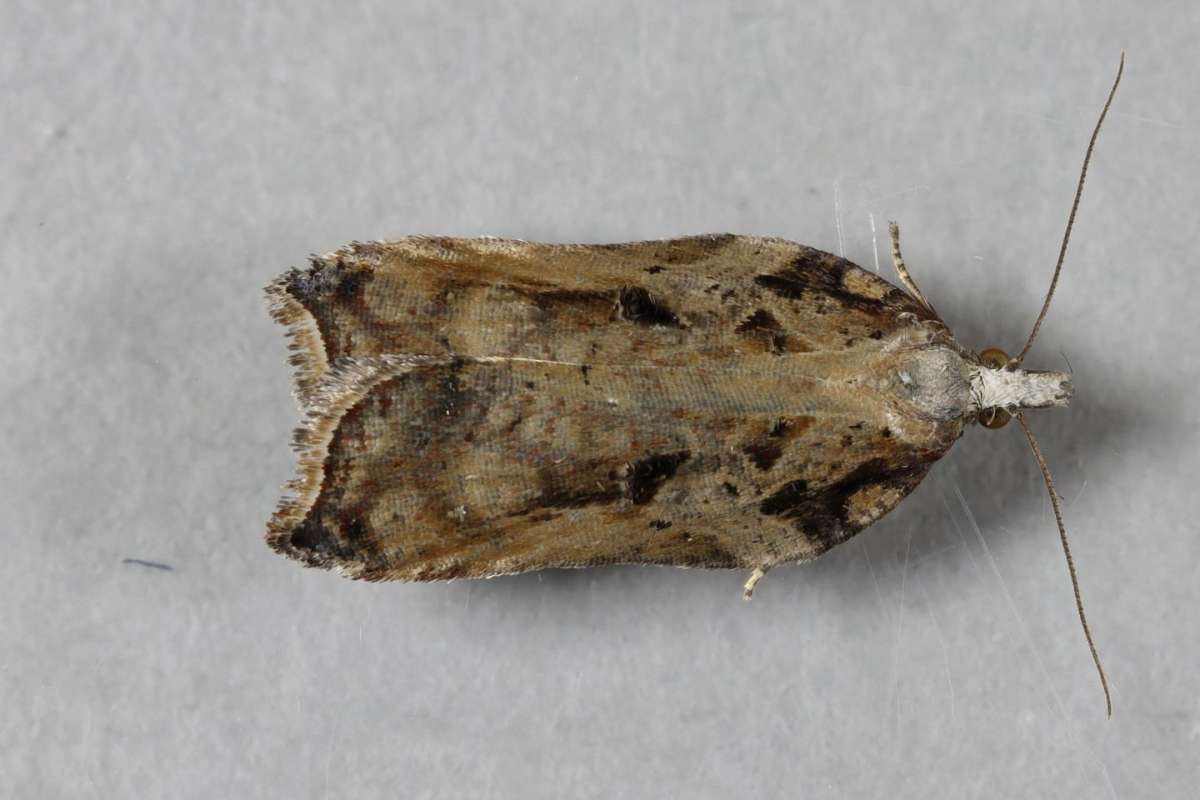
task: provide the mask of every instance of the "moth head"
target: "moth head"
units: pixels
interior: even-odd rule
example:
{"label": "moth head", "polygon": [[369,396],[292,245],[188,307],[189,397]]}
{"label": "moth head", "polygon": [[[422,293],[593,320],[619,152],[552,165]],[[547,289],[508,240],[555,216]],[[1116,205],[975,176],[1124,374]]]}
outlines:
{"label": "moth head", "polygon": [[979,354],[977,362],[970,366],[971,404],[974,419],[989,429],[1003,428],[1020,409],[1062,407],[1067,405],[1072,394],[1071,378],[1067,373],[1020,369],[1004,351],[997,348],[990,348]]}

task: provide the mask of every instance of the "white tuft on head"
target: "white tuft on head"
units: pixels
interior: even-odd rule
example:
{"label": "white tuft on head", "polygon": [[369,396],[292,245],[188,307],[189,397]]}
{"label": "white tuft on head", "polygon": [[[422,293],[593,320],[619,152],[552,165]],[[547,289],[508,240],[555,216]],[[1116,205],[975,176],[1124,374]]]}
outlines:
{"label": "white tuft on head", "polygon": [[969,379],[971,387],[971,411],[978,413],[988,409],[1001,409],[1012,411],[1028,408],[1065,407],[1073,393],[1069,374],[1049,371],[1029,371],[1020,369],[994,368],[981,365],[972,365],[969,370]]}

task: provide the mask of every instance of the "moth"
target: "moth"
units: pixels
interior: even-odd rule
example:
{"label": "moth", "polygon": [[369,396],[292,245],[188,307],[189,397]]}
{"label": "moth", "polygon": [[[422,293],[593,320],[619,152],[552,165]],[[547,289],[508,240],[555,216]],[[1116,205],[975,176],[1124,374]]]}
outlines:
{"label": "moth", "polygon": [[267,288],[271,314],[287,328],[303,425],[294,434],[300,470],[268,525],[267,542],[281,554],[358,579],[417,581],[488,577],[532,570],[628,563],[751,570],[744,594],[775,565],[812,560],[882,517],[906,496],[972,423],[998,428],[1015,416],[1025,429],[1043,470],[1061,527],[1061,511],[1043,460],[1023,418],[1024,410],[1066,406],[1072,392],[1069,374],[1021,368],[1057,285],[1090,154],[1123,70],[1123,62],[1092,136],[1050,291],[1029,340],[1015,358],[993,348],[978,354],[958,343],[904,266],[896,224],[889,226],[899,287],[835,255],[780,239],[724,234],[610,245],[558,245],[490,238],[415,237],[350,245],[282,275]]}

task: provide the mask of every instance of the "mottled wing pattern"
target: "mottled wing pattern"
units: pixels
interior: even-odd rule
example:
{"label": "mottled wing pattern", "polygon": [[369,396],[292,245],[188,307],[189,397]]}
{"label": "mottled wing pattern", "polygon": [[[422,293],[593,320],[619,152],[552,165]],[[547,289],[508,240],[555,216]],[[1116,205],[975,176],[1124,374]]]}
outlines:
{"label": "mottled wing pattern", "polygon": [[312,260],[309,269],[286,272],[268,288],[273,314],[290,329],[299,398],[307,403],[330,367],[342,358],[397,354],[456,356],[513,356],[593,364],[712,364],[736,360],[755,352],[780,356],[866,344],[906,324],[901,314],[929,320],[929,312],[901,289],[837,256],[784,240],[732,235],[710,235],[613,245],[555,245],[508,240],[414,237],[388,242],[358,243]]}
{"label": "mottled wing pattern", "polygon": [[711,567],[752,567],[812,558],[881,517],[913,488],[962,431],[953,408],[933,414],[907,400],[934,347],[952,372],[956,355],[920,306],[897,288],[835,256],[778,240],[718,236],[609,246],[556,246],[494,240],[413,239],[351,247],[281,277],[270,289],[277,316],[287,323],[297,346],[298,388],[308,419],[298,435],[302,472],[270,524],[268,540],[280,552],[360,578],[420,580],[494,575],[548,567],[630,562]]}

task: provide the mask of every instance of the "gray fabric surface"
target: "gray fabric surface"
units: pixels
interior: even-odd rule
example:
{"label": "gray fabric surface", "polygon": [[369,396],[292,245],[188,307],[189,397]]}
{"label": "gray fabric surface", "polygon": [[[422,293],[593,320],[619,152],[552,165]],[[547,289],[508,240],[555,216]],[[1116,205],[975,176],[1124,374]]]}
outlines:
{"label": "gray fabric surface", "polygon": [[[1196,511],[1197,432],[1196,215],[1200,200],[1195,3],[445,2],[366,3],[6,2],[0,10],[0,73],[5,101],[0,178],[3,360],[0,531],[0,796],[18,798],[407,797],[1187,797],[1200,779],[1200,539]],[[361,585],[279,559],[262,544],[263,525],[294,465],[287,441],[296,421],[282,332],[266,317],[260,288],[279,271],[350,240],[434,233],[600,243],[716,231],[778,235],[838,253],[890,277],[885,224],[900,221],[909,268],[964,344],[1020,349],[1048,282],[1085,144],[1124,47],[1127,76],[1101,138],[1059,295],[1028,365],[1075,371],[1076,401],[1032,420],[1064,497],[1085,599],[1114,690],[1115,716],[1106,722],[1042,482],[1018,430],[972,430],[893,515],[815,563],[771,572],[749,605],[739,599],[744,574],[627,567],[432,585]]]}

